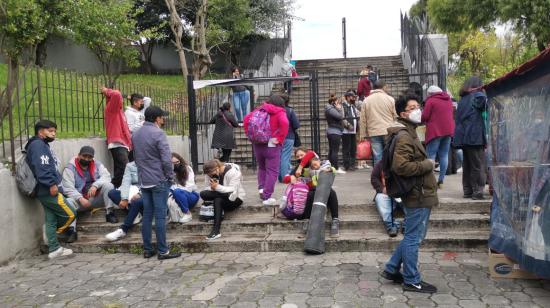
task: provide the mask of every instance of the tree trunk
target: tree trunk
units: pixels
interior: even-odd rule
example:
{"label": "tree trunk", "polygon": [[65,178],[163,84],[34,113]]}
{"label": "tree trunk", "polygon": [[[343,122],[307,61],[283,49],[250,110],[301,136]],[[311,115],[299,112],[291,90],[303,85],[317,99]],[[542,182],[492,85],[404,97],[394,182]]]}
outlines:
{"label": "tree trunk", "polygon": [[2,96],[2,100],[0,102],[0,119],[4,119],[12,104],[12,98],[13,94],[16,89],[19,80],[18,61],[17,59],[12,57],[7,57],[8,67],[8,82]]}
{"label": "tree trunk", "polygon": [[[183,78],[184,85],[186,85],[188,72],[187,64],[186,60],[183,46],[182,41],[183,31],[184,31],[182,22],[176,8],[176,0],[165,0],[166,5],[169,10],[170,14],[170,27],[174,35],[174,38],[173,42],[176,48],[178,55],[181,69]],[[186,1],[180,0],[181,3]]]}
{"label": "tree trunk", "polygon": [[155,46],[155,42],[154,41],[150,41],[144,44],[140,42],[139,44],[140,48],[141,57],[141,62],[146,74],[150,74],[149,75],[153,73],[152,56],[153,51]]}
{"label": "tree trunk", "polygon": [[47,56],[47,37],[42,40],[36,45],[35,62],[36,65],[40,67],[44,67],[45,65],[46,60]]}
{"label": "tree trunk", "polygon": [[202,0],[199,8],[197,12],[196,17],[194,28],[195,34],[192,41],[192,49],[194,53],[193,74],[195,79],[199,79],[203,77],[206,73],[209,67],[212,63],[209,51],[207,47],[206,36],[206,24],[208,4],[208,0]]}

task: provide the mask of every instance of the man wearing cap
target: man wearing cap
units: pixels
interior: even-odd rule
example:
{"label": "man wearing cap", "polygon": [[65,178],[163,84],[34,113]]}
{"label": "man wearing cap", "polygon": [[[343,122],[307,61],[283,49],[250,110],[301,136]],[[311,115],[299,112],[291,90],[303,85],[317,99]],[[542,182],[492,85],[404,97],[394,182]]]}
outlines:
{"label": "man wearing cap", "polygon": [[109,191],[115,188],[111,181],[111,176],[109,172],[102,163],[94,159],[95,151],[91,146],[83,146],[80,150],[78,155],[69,161],[63,172],[62,186],[66,196],[76,201],[79,211],[89,210],[96,208],[105,207],[106,211],[106,221],[112,223],[119,223],[113,211],[116,205],[112,202],[108,196]]}
{"label": "man wearing cap", "polygon": [[356,95],[354,91],[350,89],[345,93],[344,97],[345,99],[343,103],[344,116],[345,120],[342,138],[342,147],[344,167],[346,171],[352,171],[356,169],[355,163],[356,155],[356,148],[357,144],[356,140],[356,136],[359,126],[359,113],[355,105],[356,101]]}
{"label": "man wearing cap", "polygon": [[101,91],[106,98],[106,104],[104,114],[106,136],[108,149],[112,156],[114,168],[114,176],[111,183],[118,188],[121,184],[126,165],[128,162],[129,153],[132,149],[131,136],[126,117],[123,111],[123,99],[120,91],[103,87]]}
{"label": "man wearing cap", "polygon": [[145,121],[142,127],[133,134],[132,139],[134,146],[134,157],[138,172],[138,178],[143,200],[143,209],[142,232],[144,251],[144,258],[152,258],[156,253],[153,249],[151,241],[152,233],[152,223],[153,215],[155,218],[155,230],[157,242],[158,258],[160,260],[176,258],[182,255],[179,253],[171,253],[167,245],[166,238],[166,218],[168,210],[167,205],[168,195],[174,176],[173,165],[171,159],[171,153],[166,134],[161,128],[164,124],[164,117],[169,114],[156,106],[150,106],[145,112]]}

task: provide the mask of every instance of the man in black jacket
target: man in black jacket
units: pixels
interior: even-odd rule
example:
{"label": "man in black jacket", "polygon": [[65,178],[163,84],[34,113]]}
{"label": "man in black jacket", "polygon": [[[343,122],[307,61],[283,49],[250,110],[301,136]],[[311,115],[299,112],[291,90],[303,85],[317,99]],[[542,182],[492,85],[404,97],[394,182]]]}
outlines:
{"label": "man in black jacket", "polygon": [[31,138],[25,147],[27,154],[27,162],[37,181],[37,189],[36,194],[44,209],[45,215],[45,234],[47,239],[49,252],[49,259],[71,255],[73,250],[61,247],[57,238],[57,234],[62,233],[67,230],[76,217],[76,209],[63,197],[61,184],[62,178],[57,167],[58,163],[51,150],[49,143],[55,140],[57,127],[54,122],[47,120],[40,120],[35,125],[35,136]]}
{"label": "man in black jacket", "polygon": [[344,167],[346,171],[354,171],[356,168],[355,164],[356,158],[356,150],[357,144],[356,139],[356,135],[359,128],[359,113],[355,105],[356,99],[356,93],[349,89],[344,96],[345,99],[342,105],[343,107],[345,120],[342,138],[342,147]]}

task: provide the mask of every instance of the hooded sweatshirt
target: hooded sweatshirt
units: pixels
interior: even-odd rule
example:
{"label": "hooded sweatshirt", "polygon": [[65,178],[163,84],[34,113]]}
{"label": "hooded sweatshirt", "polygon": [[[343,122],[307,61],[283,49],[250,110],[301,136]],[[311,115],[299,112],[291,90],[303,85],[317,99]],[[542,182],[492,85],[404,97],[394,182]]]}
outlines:
{"label": "hooded sweatshirt", "polygon": [[[78,157],[75,157],[69,161],[63,172],[63,188],[66,195],[74,200],[78,200],[82,197],[88,198],[87,191],[85,190],[86,180],[85,172],[80,165]],[[92,180],[91,186],[98,188],[104,184],[111,182],[111,177],[109,172],[99,160],[93,160],[88,167],[88,170]]]}
{"label": "hooded sweatshirt", "polygon": [[125,115],[129,129],[132,134],[138,129],[142,127],[145,120],[144,113],[141,112],[143,111],[137,110],[131,106],[127,106],[126,108]]}
{"label": "hooded sweatshirt", "polygon": [[[272,138],[276,138],[279,142],[277,146],[282,146],[283,144],[289,129],[289,124],[285,108],[277,106],[264,102],[260,108],[264,109],[269,113],[270,119],[269,121],[272,134]],[[252,112],[245,116],[243,123],[246,136],[248,133],[248,127]]]}
{"label": "hooded sweatshirt", "polygon": [[453,115],[453,105],[450,96],[444,92],[440,92],[428,97],[426,101],[425,107],[422,113],[422,122],[426,124],[426,131],[425,142],[428,143],[435,138],[440,137],[453,136],[455,127],[455,123]]}
{"label": "hooded sweatshirt", "polygon": [[105,94],[106,98],[106,105],[104,113],[105,129],[106,130],[107,144],[119,144],[131,150],[132,148],[131,136],[126,119],[125,115],[122,109],[123,105],[122,106],[123,98],[118,90],[107,89]]}

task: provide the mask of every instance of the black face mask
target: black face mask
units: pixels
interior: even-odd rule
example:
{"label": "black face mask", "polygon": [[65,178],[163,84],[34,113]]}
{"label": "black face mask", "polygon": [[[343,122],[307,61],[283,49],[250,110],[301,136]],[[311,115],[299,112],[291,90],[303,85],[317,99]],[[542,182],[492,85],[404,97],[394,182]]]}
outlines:
{"label": "black face mask", "polygon": [[54,141],[56,139],[49,137],[45,137],[44,140],[46,143],[49,143]]}
{"label": "black face mask", "polygon": [[176,164],[178,165],[174,165],[174,172],[179,173],[180,173],[184,171],[184,166],[181,164]]}
{"label": "black face mask", "polygon": [[140,105],[138,109],[140,111],[144,109],[145,108],[144,104],[142,105]]}
{"label": "black face mask", "polygon": [[86,160],[82,159],[79,159],[79,161],[80,165],[86,167],[90,165],[91,161]]}

